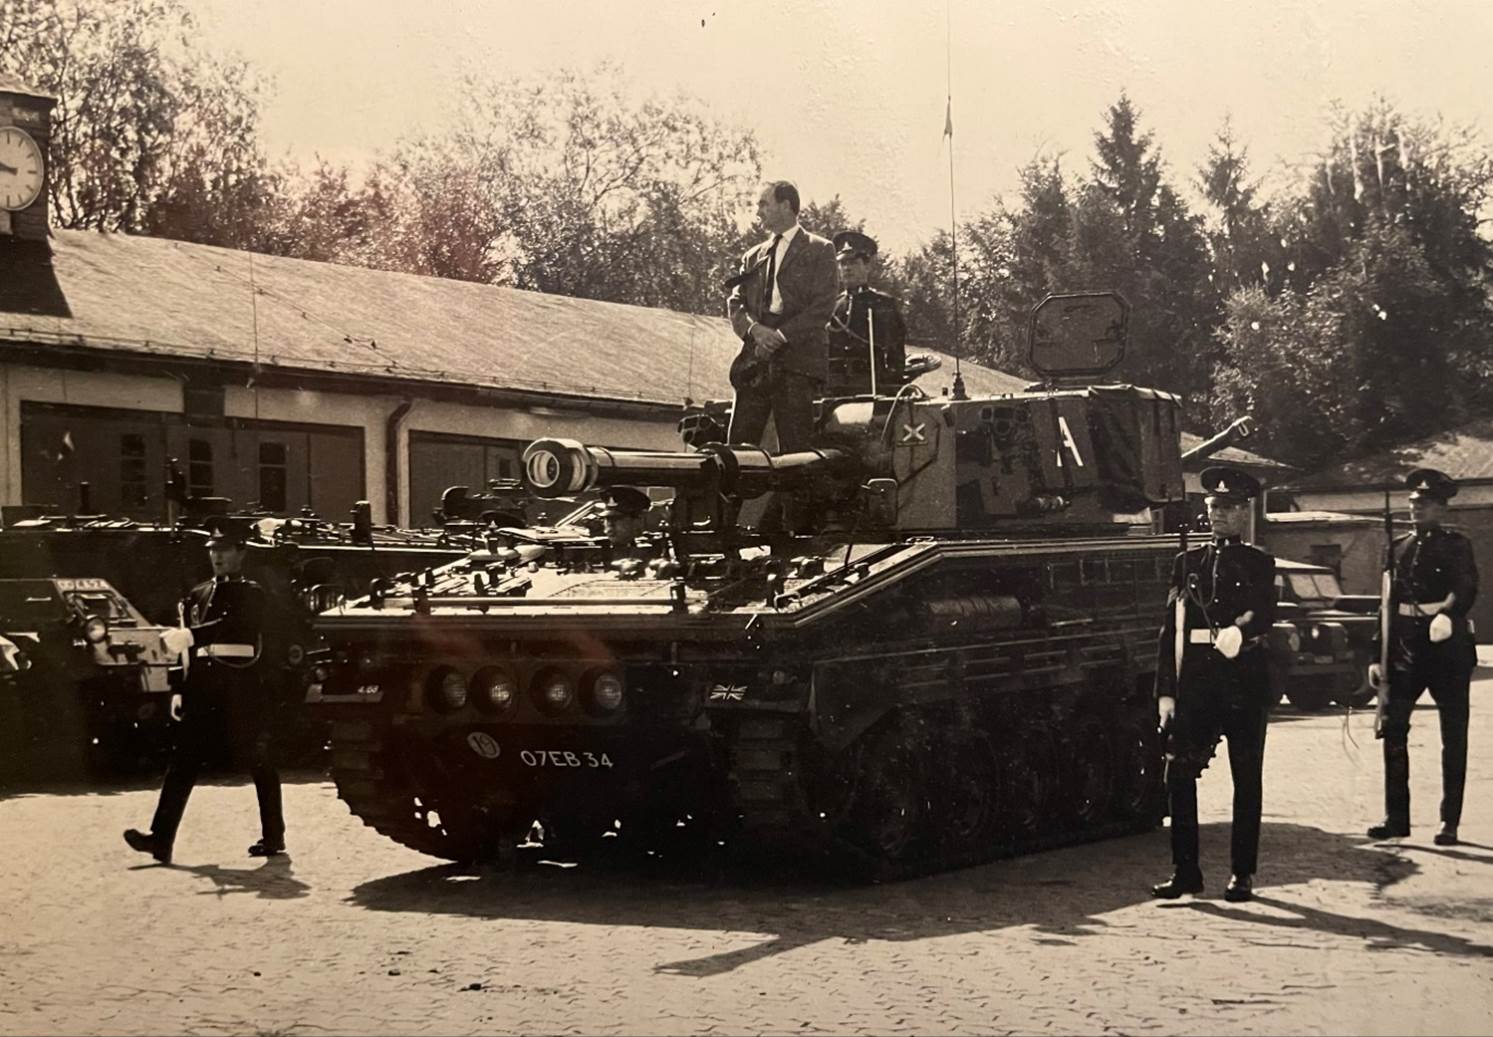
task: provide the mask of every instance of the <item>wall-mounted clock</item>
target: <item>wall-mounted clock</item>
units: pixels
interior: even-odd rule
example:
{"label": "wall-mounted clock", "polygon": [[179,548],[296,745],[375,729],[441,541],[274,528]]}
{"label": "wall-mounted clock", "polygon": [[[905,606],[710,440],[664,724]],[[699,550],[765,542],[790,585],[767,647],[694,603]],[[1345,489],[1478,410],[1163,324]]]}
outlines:
{"label": "wall-mounted clock", "polygon": [[41,193],[44,182],[44,160],[41,148],[27,131],[14,126],[0,127],[0,210],[18,211],[28,208]]}

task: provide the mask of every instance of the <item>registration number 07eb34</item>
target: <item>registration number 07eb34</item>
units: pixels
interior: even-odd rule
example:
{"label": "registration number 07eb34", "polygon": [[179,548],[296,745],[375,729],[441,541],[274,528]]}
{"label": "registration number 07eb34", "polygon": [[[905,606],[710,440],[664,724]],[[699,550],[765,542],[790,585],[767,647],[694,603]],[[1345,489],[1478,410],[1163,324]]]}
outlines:
{"label": "registration number 07eb34", "polygon": [[552,768],[562,767],[577,768],[611,768],[613,764],[606,752],[596,753],[589,751],[547,750],[522,750],[519,754],[520,760],[527,766],[539,768],[547,767]]}

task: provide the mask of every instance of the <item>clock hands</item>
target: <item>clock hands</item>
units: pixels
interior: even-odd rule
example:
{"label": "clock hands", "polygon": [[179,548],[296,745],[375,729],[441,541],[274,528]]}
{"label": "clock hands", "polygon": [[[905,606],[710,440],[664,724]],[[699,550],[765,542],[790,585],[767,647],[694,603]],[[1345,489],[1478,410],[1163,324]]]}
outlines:
{"label": "clock hands", "polygon": [[19,172],[18,167],[12,167],[0,161],[0,173],[14,174]]}

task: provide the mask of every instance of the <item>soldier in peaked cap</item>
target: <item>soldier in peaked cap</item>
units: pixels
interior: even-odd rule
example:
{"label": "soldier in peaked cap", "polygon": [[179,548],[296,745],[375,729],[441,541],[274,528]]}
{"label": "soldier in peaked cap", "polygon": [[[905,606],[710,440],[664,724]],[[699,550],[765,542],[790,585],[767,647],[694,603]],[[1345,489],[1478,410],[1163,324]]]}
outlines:
{"label": "soldier in peaked cap", "polygon": [[605,525],[605,533],[610,543],[615,547],[632,547],[644,529],[644,516],[650,508],[651,501],[647,494],[635,488],[626,486],[613,486],[608,489],[606,505],[601,512]]}
{"label": "soldier in peaked cap", "polygon": [[866,394],[872,390],[872,346],[874,342],[876,392],[892,394],[904,383],[906,329],[896,298],[869,287],[870,272],[878,251],[875,240],[858,231],[844,231],[833,238],[842,289],[829,323],[829,374],[825,390],[826,396]]}
{"label": "soldier in peaked cap", "polygon": [[226,744],[235,745],[237,758],[247,759],[258,797],[262,838],[248,849],[250,856],[273,857],[285,852],[280,780],[271,758],[270,731],[273,707],[263,657],[267,604],[263,589],[242,575],[250,537],[249,525],[235,518],[215,518],[207,544],[214,577],[195,586],[182,604],[182,626],[164,631],[161,639],[171,654],[181,656],[185,672],[176,742],[149,834],[130,828],[123,837],[132,848],[169,864],[184,808],[203,765]]}
{"label": "soldier in peaked cap", "polygon": [[1389,618],[1388,679],[1377,661],[1369,667],[1369,681],[1377,689],[1376,734],[1383,739],[1386,819],[1367,830],[1370,837],[1379,839],[1408,836],[1410,829],[1408,733],[1413,707],[1427,688],[1438,708],[1441,726],[1443,793],[1440,809],[1441,825],[1434,842],[1441,845],[1456,845],[1465,785],[1470,676],[1476,663],[1475,639],[1468,613],[1477,597],[1478,575],[1472,544],[1463,534],[1441,527],[1449,501],[1457,492],[1457,482],[1436,469],[1418,468],[1405,478],[1414,530],[1393,540],[1390,555],[1389,601],[1380,601]]}
{"label": "soldier in peaked cap", "polygon": [[1271,696],[1264,642],[1275,618],[1274,557],[1242,541],[1260,484],[1246,472],[1228,466],[1212,466],[1201,473],[1212,536],[1210,542],[1179,554],[1174,561],[1165,621],[1159,634],[1156,688],[1159,724],[1167,736],[1166,786],[1170,803],[1173,876],[1151,890],[1156,897],[1171,898],[1203,890],[1199,847],[1196,781],[1211,759],[1221,738],[1226,738],[1233,787],[1232,875],[1224,895],[1230,901],[1250,900],[1257,863],[1262,799],[1262,761]]}

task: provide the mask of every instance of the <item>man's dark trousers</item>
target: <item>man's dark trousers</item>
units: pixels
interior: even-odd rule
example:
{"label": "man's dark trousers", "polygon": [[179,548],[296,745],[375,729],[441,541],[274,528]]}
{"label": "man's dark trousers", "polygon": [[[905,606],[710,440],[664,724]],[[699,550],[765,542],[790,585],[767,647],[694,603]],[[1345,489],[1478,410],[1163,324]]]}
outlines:
{"label": "man's dark trousers", "polygon": [[1409,828],[1410,816],[1408,735],[1413,708],[1423,692],[1428,690],[1438,709],[1441,728],[1443,793],[1440,812],[1442,824],[1456,829],[1460,822],[1465,788],[1470,677],[1476,655],[1455,639],[1437,644],[1429,642],[1428,623],[1422,621],[1414,633],[1402,634],[1391,662],[1389,695],[1385,711],[1383,746],[1385,770],[1386,819],[1392,826]]}
{"label": "man's dark trousers", "polygon": [[[221,757],[225,748],[230,748],[239,765],[247,763],[256,788],[263,839],[270,846],[283,846],[285,828],[279,777],[273,762],[270,716],[262,702],[248,692],[233,694],[216,688],[210,674],[198,674],[183,695],[182,718],[177,728],[175,748],[164,780],[150,833],[168,848],[173,845],[190,794],[204,765]],[[194,661],[193,667],[215,668],[219,665],[208,660]]]}

